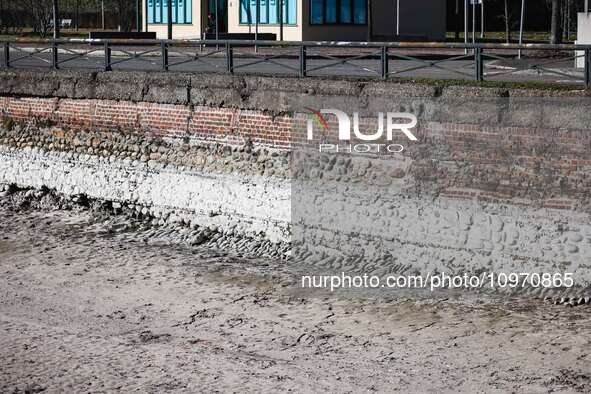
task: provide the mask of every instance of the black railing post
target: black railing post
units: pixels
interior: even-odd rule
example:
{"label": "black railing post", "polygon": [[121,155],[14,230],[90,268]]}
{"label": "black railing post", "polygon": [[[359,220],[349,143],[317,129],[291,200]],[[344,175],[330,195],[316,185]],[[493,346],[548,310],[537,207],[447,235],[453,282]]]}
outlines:
{"label": "black railing post", "polygon": [[389,68],[388,70],[389,65],[388,52],[388,48],[384,46],[382,47],[381,48],[381,75],[382,79],[387,79],[389,74]]}
{"label": "black railing post", "polygon": [[11,67],[10,66],[10,49],[9,42],[4,42],[4,66],[7,68]]}
{"label": "black railing post", "polygon": [[300,45],[299,62],[299,76],[301,77],[305,77],[306,75],[306,48],[304,45]]}
{"label": "black railing post", "polygon": [[475,48],[474,50],[475,72],[475,78],[477,82],[482,82],[483,80],[483,63],[482,52],[482,48]]}
{"label": "black railing post", "polygon": [[111,48],[109,43],[105,41],[104,46],[104,71],[110,71],[112,70],[111,57]]}
{"label": "black railing post", "polygon": [[53,40],[52,43],[52,66],[54,69],[58,69],[58,48],[57,44],[55,40]]}
{"label": "black railing post", "polygon": [[168,60],[169,62],[168,55],[168,45],[162,41],[161,46],[162,66],[162,67],[164,71],[168,71],[168,67],[169,65]]}
{"label": "black railing post", "polygon": [[226,42],[225,46],[226,50],[227,70],[228,72],[233,73],[233,50],[230,44]]}
{"label": "black railing post", "polygon": [[584,54],[584,64],[585,84],[587,86],[591,86],[591,49],[585,49]]}

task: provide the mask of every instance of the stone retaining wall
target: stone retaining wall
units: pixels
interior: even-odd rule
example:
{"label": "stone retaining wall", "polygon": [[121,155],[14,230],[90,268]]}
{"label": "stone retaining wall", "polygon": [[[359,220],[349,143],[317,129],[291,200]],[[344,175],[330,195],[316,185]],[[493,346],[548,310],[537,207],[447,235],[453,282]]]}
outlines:
{"label": "stone retaining wall", "polygon": [[[293,179],[303,167],[304,181],[333,185],[344,194],[355,194],[363,200],[363,188],[378,186],[382,199],[368,201],[369,216],[405,211],[407,226],[382,225],[391,231],[382,237],[360,223],[355,230],[364,237],[378,237],[380,253],[393,249],[406,251],[398,264],[419,269],[448,267],[451,271],[469,263],[472,270],[492,265],[512,268],[542,266],[554,269],[571,266],[586,285],[590,280],[587,263],[591,257],[589,221],[591,153],[587,135],[591,121],[586,91],[538,91],[522,89],[451,87],[360,80],[283,78],[208,74],[48,71],[7,70],[0,75],[0,111],[4,119],[0,131],[0,182],[25,187],[49,187],[67,195],[81,194],[125,204],[142,205],[153,215],[211,228],[226,234],[235,234],[275,242],[289,242],[292,235],[294,201],[306,201],[306,196],[293,196],[310,185],[294,190]],[[419,117],[418,142],[408,144],[401,155],[379,158],[385,165],[361,165],[359,161],[314,158],[294,172],[293,153],[305,143],[302,128],[307,117],[293,110],[305,107],[320,108],[332,100],[347,112],[361,108],[367,113],[413,107]],[[341,251],[356,244],[333,236],[345,228],[317,222],[315,229],[316,246]],[[550,99],[559,96],[556,105],[536,105],[530,98]],[[323,197],[321,188],[310,189],[309,196]],[[375,125],[374,119],[364,120],[364,127]],[[330,208],[324,214],[336,213]]]}

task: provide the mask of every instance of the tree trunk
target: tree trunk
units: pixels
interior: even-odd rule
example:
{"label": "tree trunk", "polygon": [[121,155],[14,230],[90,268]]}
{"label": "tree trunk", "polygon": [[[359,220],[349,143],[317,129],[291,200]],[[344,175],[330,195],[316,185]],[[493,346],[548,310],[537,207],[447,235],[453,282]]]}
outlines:
{"label": "tree trunk", "polygon": [[79,4],[80,0],[76,0],[76,13],[75,26],[75,30],[78,31],[79,29]]}
{"label": "tree trunk", "polygon": [[122,31],[123,15],[123,5],[122,0],[119,0],[118,3],[118,31]]}
{"label": "tree trunk", "polygon": [[561,7],[561,0],[552,0],[551,28],[550,43],[553,44],[557,44],[562,43],[562,35],[561,16],[562,12]]}
{"label": "tree trunk", "polygon": [[371,0],[367,0],[367,10],[366,14],[367,22],[367,42],[372,41],[372,2]]}
{"label": "tree trunk", "polygon": [[4,9],[3,2],[4,1],[0,0],[0,33],[3,33],[6,28],[7,31],[7,25],[5,28],[5,24],[3,19],[4,15]]}
{"label": "tree trunk", "polygon": [[60,37],[60,33],[59,28],[60,22],[59,15],[58,0],[53,0],[53,20],[54,36],[53,34],[54,39],[58,39]]}
{"label": "tree trunk", "polygon": [[136,12],[136,29],[139,33],[140,32],[142,31],[141,14],[140,16],[141,11],[140,4],[140,0],[136,0],[136,8],[135,6]]}
{"label": "tree trunk", "polygon": [[504,0],[504,15],[505,27],[506,39],[506,43],[510,43],[511,41],[511,23],[509,11],[509,7],[508,0]]}
{"label": "tree trunk", "polygon": [[458,40],[460,39],[460,25],[461,23],[459,9],[459,4],[460,0],[455,0],[455,18],[456,16],[455,25],[455,39]]}

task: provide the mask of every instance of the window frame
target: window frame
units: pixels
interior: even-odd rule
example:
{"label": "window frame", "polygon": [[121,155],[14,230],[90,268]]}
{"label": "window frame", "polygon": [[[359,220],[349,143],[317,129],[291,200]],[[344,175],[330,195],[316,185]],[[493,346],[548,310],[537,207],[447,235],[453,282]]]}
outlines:
{"label": "window frame", "polygon": [[[364,21],[363,23],[355,23],[355,0],[336,0],[336,22],[327,22],[328,0],[316,0],[321,2],[322,2],[322,23],[313,22],[313,3],[315,0],[309,0],[309,25],[314,26],[367,26],[367,0],[356,0],[359,1],[363,1],[365,10]],[[350,22],[342,22],[342,9],[341,5],[344,1],[349,3],[349,12]]]}
{"label": "window frame", "polygon": [[[283,26],[297,26],[297,4],[298,0],[259,0],[259,10],[261,19],[258,23],[259,25],[270,26],[277,26],[281,25],[279,18],[279,13],[280,7],[276,7],[277,3],[280,3],[283,8]],[[239,8],[239,25],[248,25],[248,26],[256,24],[256,21],[254,21],[253,16],[256,12],[256,0],[238,0]],[[271,14],[270,9],[272,4],[277,11],[275,16],[277,21],[272,23],[269,22]],[[246,14],[246,20],[244,20],[243,9],[244,9],[243,5],[245,2],[249,4]],[[290,12],[291,1],[295,5],[293,9],[293,22],[289,21],[292,16]]]}
{"label": "window frame", "polygon": [[[192,0],[172,0],[173,5],[172,20],[173,18],[172,25],[192,25],[193,23],[192,19],[193,7]],[[146,9],[148,14],[147,17],[149,25],[165,25],[169,23],[166,21],[167,15],[167,0],[147,0],[147,5]],[[183,22],[178,22],[180,13],[179,10],[179,3],[182,3],[182,10]]]}

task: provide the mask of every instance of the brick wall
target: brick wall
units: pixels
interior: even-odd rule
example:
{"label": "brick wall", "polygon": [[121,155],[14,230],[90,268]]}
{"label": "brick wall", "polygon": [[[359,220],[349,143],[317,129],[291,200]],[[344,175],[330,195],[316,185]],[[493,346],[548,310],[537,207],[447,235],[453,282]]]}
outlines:
{"label": "brick wall", "polygon": [[588,209],[586,201],[591,183],[591,143],[588,138],[589,130],[511,127],[446,123],[430,123],[424,130],[420,143],[409,149],[408,155],[416,161],[411,171],[426,186],[440,185],[442,196],[496,203],[516,203],[556,209]]}
{"label": "brick wall", "polygon": [[248,138],[253,144],[287,151],[289,147],[290,118],[269,115],[262,111],[166,104],[110,100],[24,97],[0,97],[0,113],[17,121],[50,124],[68,128],[142,133],[163,137],[186,137],[196,140],[234,144],[243,144]]}

